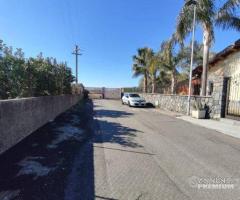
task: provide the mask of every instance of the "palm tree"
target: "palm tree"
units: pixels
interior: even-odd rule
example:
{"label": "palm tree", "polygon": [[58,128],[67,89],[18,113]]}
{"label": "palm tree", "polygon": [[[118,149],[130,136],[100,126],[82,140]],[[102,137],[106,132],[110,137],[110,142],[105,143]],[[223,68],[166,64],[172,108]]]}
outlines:
{"label": "palm tree", "polygon": [[215,11],[215,4],[214,6],[215,0],[185,0],[185,4],[182,9],[178,17],[175,36],[179,41],[183,41],[190,32],[191,32],[192,28],[194,8],[194,3],[196,6],[196,22],[201,25],[203,32],[203,67],[201,91],[201,95],[206,96],[207,75],[209,56],[209,51],[212,43],[214,39],[214,24],[220,25],[226,28],[230,28],[235,27],[238,31],[240,28],[239,18],[234,15],[236,6],[239,6],[239,0],[228,0],[218,12]]}
{"label": "palm tree", "polygon": [[220,26],[224,29],[232,28],[238,30],[236,31],[240,31],[240,19],[238,15],[236,13],[236,9],[240,7],[240,0],[228,0],[228,1],[223,4],[223,5],[219,10],[217,14],[217,16],[216,25]]}
{"label": "palm tree", "polygon": [[[207,73],[209,57],[209,52],[211,45],[212,40],[213,42],[214,36],[214,19],[215,15],[214,8],[214,0],[198,0],[196,4],[197,7],[196,12],[196,22],[200,24],[201,24],[203,31],[203,65],[202,82],[202,86],[201,95],[206,95],[206,89]],[[186,3],[183,7],[178,17],[176,31],[176,36],[179,41],[183,41],[187,35],[191,32],[192,28],[193,21],[194,5],[190,5]]]}
{"label": "palm tree", "polygon": [[149,64],[154,54],[153,50],[150,48],[144,47],[146,48],[139,48],[137,51],[137,55],[134,55],[133,58],[134,63],[133,66],[133,76],[136,77],[143,75],[144,77],[144,83],[143,90],[146,94],[148,91],[147,86],[148,88],[148,84],[149,68],[148,70]]}
{"label": "palm tree", "polygon": [[152,92],[152,93],[156,93],[157,76],[157,74],[158,70],[159,71],[161,64],[161,58],[159,54],[155,54],[157,55],[154,55],[151,59],[149,63],[148,69],[149,73],[149,77],[151,78]]}
{"label": "palm tree", "polygon": [[176,54],[174,50],[175,43],[174,38],[171,38],[170,40],[162,42],[161,46],[161,50],[160,50],[162,58],[162,64],[167,71],[169,71],[171,76],[171,94],[175,94],[176,92],[177,74],[177,67],[182,58],[181,55],[183,54]]}
{"label": "palm tree", "polygon": [[[170,72],[171,80],[171,93],[174,94],[176,93],[176,87],[177,81],[178,69],[181,69],[182,72],[187,69],[187,68],[190,64],[190,60],[191,50],[190,46],[179,46],[179,48],[177,52],[176,50],[177,42],[175,36],[174,38],[174,34],[171,39],[167,41],[165,41],[161,44],[161,48],[160,52],[161,58],[162,59],[160,65],[161,65],[163,69]],[[195,45],[194,56],[195,57],[194,61],[194,65],[199,65],[200,62],[202,62],[202,55],[200,55],[200,52],[202,52],[202,45],[195,41]]]}
{"label": "palm tree", "polygon": [[[189,72],[189,67],[191,60],[191,45],[186,45],[188,46],[182,46],[179,51],[178,55],[182,58],[179,64],[180,67],[181,65],[182,70],[185,71]],[[203,60],[203,45],[195,41],[194,44],[194,65],[197,66],[201,65]],[[212,55],[212,52],[209,53]]]}
{"label": "palm tree", "polygon": [[156,81],[158,86],[160,90],[158,91],[164,94],[167,93],[169,93],[169,87],[168,87],[171,83],[171,78],[169,73],[165,70],[160,70]]}

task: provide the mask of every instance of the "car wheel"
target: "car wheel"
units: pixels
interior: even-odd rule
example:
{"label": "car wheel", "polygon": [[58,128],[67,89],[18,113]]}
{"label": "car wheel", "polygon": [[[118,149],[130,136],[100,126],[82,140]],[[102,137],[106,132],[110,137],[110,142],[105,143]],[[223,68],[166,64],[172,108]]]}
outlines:
{"label": "car wheel", "polygon": [[131,105],[129,101],[128,102],[128,106],[131,107]]}
{"label": "car wheel", "polygon": [[124,105],[124,102],[122,100],[122,105]]}

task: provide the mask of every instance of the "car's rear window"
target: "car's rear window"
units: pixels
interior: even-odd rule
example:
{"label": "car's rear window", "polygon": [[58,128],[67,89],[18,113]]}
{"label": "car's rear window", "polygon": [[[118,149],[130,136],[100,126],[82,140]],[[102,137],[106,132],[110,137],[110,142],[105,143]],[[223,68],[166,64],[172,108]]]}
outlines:
{"label": "car's rear window", "polygon": [[137,94],[129,94],[130,97],[141,97]]}

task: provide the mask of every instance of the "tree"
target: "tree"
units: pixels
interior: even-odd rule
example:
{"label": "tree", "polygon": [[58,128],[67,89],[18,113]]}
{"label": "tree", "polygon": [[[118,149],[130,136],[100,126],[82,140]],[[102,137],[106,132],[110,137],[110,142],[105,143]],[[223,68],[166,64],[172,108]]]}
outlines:
{"label": "tree", "polygon": [[0,84],[1,98],[5,98],[4,99],[8,98],[12,96],[14,92],[13,92],[15,88],[14,87],[14,82],[13,78],[12,73],[14,66],[14,57],[12,53],[12,47],[8,47],[4,44],[2,42],[2,53],[0,67]]}
{"label": "tree", "polygon": [[198,0],[192,1],[186,0],[184,5],[178,17],[175,36],[179,41],[183,41],[186,37],[192,30],[194,8],[193,4],[188,3],[193,1],[196,6],[196,22],[201,25],[203,32],[203,67],[202,78],[201,95],[206,96],[207,76],[209,57],[209,53],[211,45],[214,39],[214,24],[220,25],[226,28],[231,28],[235,27],[239,31],[239,19],[235,15],[235,10],[236,6],[239,6],[239,0],[228,0],[222,7],[219,12],[216,12],[215,7],[215,0]]}
{"label": "tree", "polygon": [[172,37],[170,40],[162,42],[161,47],[161,52],[164,67],[170,72],[171,78],[171,94],[175,94],[176,92],[177,74],[177,67],[179,63],[182,58],[182,54],[178,54],[176,53],[174,48],[175,46],[175,42]]}
{"label": "tree", "polygon": [[[191,50],[192,52],[191,44],[190,44],[186,46],[182,46],[179,50],[179,57],[181,57],[179,65],[184,72],[185,70],[188,74],[190,69],[191,55]],[[193,67],[201,65],[203,61],[203,45],[199,43],[196,41],[194,41],[194,60]]]}
{"label": "tree", "polygon": [[11,81],[11,90],[10,94],[11,98],[21,97],[23,94],[23,90],[24,84],[23,86],[24,78],[24,73],[25,73],[24,69],[25,61],[24,54],[22,51],[22,49],[18,49],[16,50],[18,51],[14,52],[14,56],[11,57],[12,62],[11,73],[10,77],[9,77]]}
{"label": "tree", "polygon": [[239,11],[237,16],[237,9],[239,9],[240,5],[240,0],[227,0],[219,10],[217,14],[216,25],[217,25],[223,28],[223,29],[227,29],[232,28],[238,30],[236,31],[240,31],[240,24]]}
{"label": "tree", "polygon": [[156,85],[157,73],[159,66],[159,61],[157,55],[156,55],[154,56],[153,56],[149,63],[148,72],[149,70],[149,75],[151,79],[152,91],[152,93],[156,93]]}
{"label": "tree", "polygon": [[25,59],[22,49],[18,48],[14,52],[12,47],[9,47],[4,44],[2,40],[0,40],[0,99],[14,98],[19,97],[24,97],[39,96],[50,95],[71,94],[71,84],[74,80],[71,70],[66,63],[58,63],[56,59],[50,58],[44,58],[41,52],[36,58],[31,58]]}
{"label": "tree", "polygon": [[[202,87],[201,94],[205,96],[206,94],[207,71],[208,67],[209,55],[209,50],[212,42],[214,38],[214,19],[215,15],[214,8],[214,0],[198,0],[196,4],[196,22],[200,24],[201,24],[203,31],[203,64],[202,83]],[[183,7],[178,17],[176,32],[176,36],[178,40],[183,41],[188,34],[192,31],[193,17],[194,9],[194,5],[190,5],[186,3]]]}
{"label": "tree", "polygon": [[[189,73],[191,49],[190,45],[188,46],[179,45],[175,37],[173,36],[170,40],[162,42],[160,51],[161,59],[162,59],[161,63],[162,67],[164,70],[169,72],[171,77],[171,93],[175,95],[176,91],[177,80],[179,76],[179,71],[182,73]],[[199,44],[196,40],[195,42],[194,57],[194,63],[192,63],[196,66],[202,63],[202,57],[203,45]]]}
{"label": "tree", "polygon": [[5,58],[6,47],[2,40],[0,40],[0,99],[7,99],[9,96],[11,86],[10,83],[10,78],[9,80],[10,74],[10,65]]}
{"label": "tree", "polygon": [[164,93],[168,93],[170,92],[169,89],[169,85],[171,85],[171,77],[169,73],[167,71],[163,70],[161,72],[160,70],[156,80],[158,87],[158,92],[162,93],[166,94]]}
{"label": "tree", "polygon": [[148,91],[147,86],[148,88],[148,81],[149,71],[148,67],[151,60],[154,55],[154,53],[152,49],[145,47],[146,48],[141,48],[137,50],[137,55],[134,55],[133,57],[133,61],[134,63],[132,68],[134,73],[133,76],[135,77],[142,76],[143,74],[144,79],[144,83],[143,90],[146,94]]}
{"label": "tree", "polygon": [[31,58],[26,61],[24,69],[25,69],[24,78],[24,85],[23,96],[26,97],[38,96],[36,91],[37,87],[38,72],[37,70],[38,64],[36,60],[37,59]]}

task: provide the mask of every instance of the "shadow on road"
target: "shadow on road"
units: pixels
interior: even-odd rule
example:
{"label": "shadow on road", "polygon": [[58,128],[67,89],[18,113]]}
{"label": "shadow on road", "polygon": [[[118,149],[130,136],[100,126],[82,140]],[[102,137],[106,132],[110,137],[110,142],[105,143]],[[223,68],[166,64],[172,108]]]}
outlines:
{"label": "shadow on road", "polygon": [[[97,170],[94,165],[94,150],[100,147],[96,144],[109,143],[116,143],[124,147],[131,147],[133,148],[142,146],[137,143],[133,141],[138,131],[137,130],[122,126],[121,124],[117,123],[109,122],[100,118],[107,117],[116,117],[127,116],[131,115],[130,113],[113,111],[112,110],[98,109],[95,113],[98,119],[93,119],[93,115],[90,120],[92,125],[91,127],[94,133],[92,137],[87,141],[84,144],[80,149],[78,153],[75,157],[75,159],[72,165],[72,170],[68,178],[67,183],[68,183],[65,192],[65,199],[68,200],[78,199],[89,200],[99,199],[110,200],[118,200],[108,196],[102,196],[95,193],[95,171]],[[93,113],[93,110],[89,110],[88,113],[92,113]],[[132,153],[142,153],[140,152],[136,152],[132,151]],[[88,107],[93,109],[93,105]],[[118,148],[113,150],[119,150]],[[90,119],[91,114],[89,116]]]}
{"label": "shadow on road", "polygon": [[[65,194],[68,183],[69,177],[73,169],[73,164],[76,157],[92,135],[92,131],[91,122],[93,114],[92,109],[92,103],[89,101],[85,102],[81,102],[58,117],[52,122],[47,124],[36,131],[16,145],[4,153],[0,155],[0,199],[5,199],[10,200],[14,199],[29,200],[51,200],[53,199],[64,200],[66,196]],[[93,162],[85,161],[88,166],[88,188],[92,189],[87,191],[92,195],[92,199],[94,199],[94,178],[89,173],[93,173]],[[93,153],[91,153],[91,149],[89,149],[90,158],[93,159]],[[86,189],[83,187],[82,193]]]}
{"label": "shadow on road", "polygon": [[98,131],[95,132],[94,142],[97,143],[113,143],[118,144],[124,147],[130,147],[134,148],[138,147],[142,147],[142,146],[134,141],[134,137],[135,138],[137,133],[141,133],[138,130],[123,126],[119,123],[111,122],[104,120],[97,120],[98,127]]}
{"label": "shadow on road", "polygon": [[146,103],[146,108],[155,108],[154,104],[149,102]]}
{"label": "shadow on road", "polygon": [[94,144],[107,143],[115,143],[125,147],[129,147],[136,148],[142,146],[133,140],[140,131],[123,126],[119,123],[110,122],[102,119],[104,117],[113,117],[111,118],[126,117],[132,115],[131,113],[101,109],[96,112],[100,120],[94,120],[93,103],[89,100],[74,107],[58,117],[52,122],[39,129],[23,140],[18,144],[0,156],[0,199],[5,199],[12,200],[16,199],[27,200],[50,200],[54,199],[61,200],[92,200],[96,198],[103,199],[113,199],[115,198],[95,195],[95,182],[94,177],[95,173],[94,162]]}
{"label": "shadow on road", "polygon": [[133,113],[126,112],[124,111],[119,111],[111,110],[101,109],[97,111],[97,117],[100,118],[106,117],[115,118],[128,117],[133,115]]}

